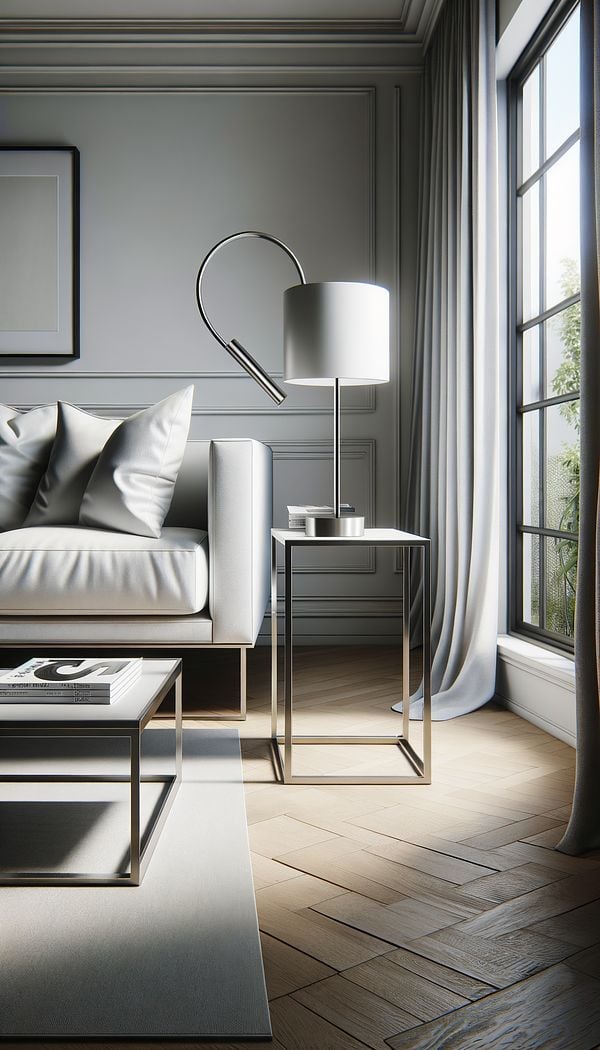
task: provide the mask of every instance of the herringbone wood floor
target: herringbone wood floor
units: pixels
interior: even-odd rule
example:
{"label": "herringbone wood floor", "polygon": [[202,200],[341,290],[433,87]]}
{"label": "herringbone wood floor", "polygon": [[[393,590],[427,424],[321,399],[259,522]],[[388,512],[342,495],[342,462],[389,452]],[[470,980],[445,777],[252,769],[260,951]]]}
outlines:
{"label": "herringbone wood floor", "polygon": [[[432,786],[283,786],[275,782],[267,745],[269,690],[268,651],[249,653],[249,715],[242,728],[250,842],[274,1036],[272,1050],[385,1050],[493,1047],[515,1050],[543,1047],[587,1050],[600,1044],[600,853],[574,859],[554,851],[570,809],[575,757],[571,748],[495,704],[451,722],[433,724],[434,773]],[[388,710],[400,687],[398,654],[387,648],[298,649],[296,657],[298,732],[364,734],[399,730],[399,717]],[[297,771],[393,771],[401,760],[395,747],[301,747]]]}

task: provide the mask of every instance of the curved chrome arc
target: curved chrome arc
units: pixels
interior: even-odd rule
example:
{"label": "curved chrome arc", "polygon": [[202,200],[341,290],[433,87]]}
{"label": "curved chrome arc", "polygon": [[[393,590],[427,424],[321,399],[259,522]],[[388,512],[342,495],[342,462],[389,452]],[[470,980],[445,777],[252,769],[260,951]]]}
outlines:
{"label": "curved chrome arc", "polygon": [[202,297],[202,280],[208,264],[214,255],[225,245],[239,239],[252,238],[264,239],[280,247],[294,264],[302,284],[307,284],[302,266],[294,253],[284,242],[270,234],[258,231],[242,231],[226,237],[213,246],[202,262],[197,275],[196,284],[196,296],[199,312],[206,326],[214,337],[270,396],[279,404],[285,399],[286,394],[262,367],[235,338],[227,342],[219,333],[208,317]]}

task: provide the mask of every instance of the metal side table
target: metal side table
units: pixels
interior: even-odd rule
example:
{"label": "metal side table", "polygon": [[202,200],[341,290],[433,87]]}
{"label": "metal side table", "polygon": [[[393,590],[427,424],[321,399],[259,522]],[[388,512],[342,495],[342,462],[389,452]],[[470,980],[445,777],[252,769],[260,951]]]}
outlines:
{"label": "metal side table", "polygon": [[[392,529],[366,529],[362,537],[308,537],[303,532],[273,529],[271,533],[272,554],[271,561],[271,637],[272,659],[271,702],[271,746],[276,770],[280,780],[285,784],[431,784],[431,683],[430,670],[431,658],[430,617],[430,539]],[[396,736],[294,736],[293,729],[293,555],[295,548],[312,547],[331,547],[340,546],[390,547],[400,549],[402,557],[402,587],[403,613],[410,608],[410,578],[411,550],[421,551],[423,595],[423,755],[419,756],[409,741],[409,689],[410,655],[409,615],[403,614],[402,643],[402,733]],[[376,745],[389,744],[397,746],[413,770],[413,774],[356,776],[328,775],[298,775],[293,773],[293,746],[303,744],[372,744]],[[284,662],[284,733],[279,735],[279,721],[277,591],[278,548],[283,552],[285,593]]]}

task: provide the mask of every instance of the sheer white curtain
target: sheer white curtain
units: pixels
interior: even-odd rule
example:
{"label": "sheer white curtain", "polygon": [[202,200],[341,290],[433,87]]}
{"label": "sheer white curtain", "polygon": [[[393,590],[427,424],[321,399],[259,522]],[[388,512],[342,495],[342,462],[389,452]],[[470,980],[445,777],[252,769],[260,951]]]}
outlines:
{"label": "sheer white curtain", "polygon": [[572,815],[566,832],[557,849],[572,854],[600,848],[600,449],[600,256],[600,0],[581,0],[581,129],[580,152],[581,192],[581,281],[580,516],[575,638],[577,736],[577,772]]}
{"label": "sheer white curtain", "polygon": [[[431,537],[432,544],[432,574],[433,718],[440,720],[466,713],[485,703],[494,694],[496,658],[498,593],[498,403],[499,391],[497,297],[496,93],[494,58],[495,38],[494,5],[484,0],[447,0],[425,60],[423,97],[417,305],[409,477],[405,521],[408,531]],[[422,699],[415,697],[411,704],[411,718],[422,718]]]}

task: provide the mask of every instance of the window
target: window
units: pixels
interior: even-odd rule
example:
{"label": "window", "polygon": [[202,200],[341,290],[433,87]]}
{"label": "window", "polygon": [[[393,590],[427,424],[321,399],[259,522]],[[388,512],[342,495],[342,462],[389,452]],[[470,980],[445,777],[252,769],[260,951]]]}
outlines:
{"label": "window", "polygon": [[512,211],[511,350],[513,431],[511,457],[513,563],[513,626],[518,630],[566,648],[573,645],[579,499],[579,379],[580,287],[579,235],[579,7],[571,6],[567,15],[562,4],[562,19],[546,26],[514,74],[511,85]]}

